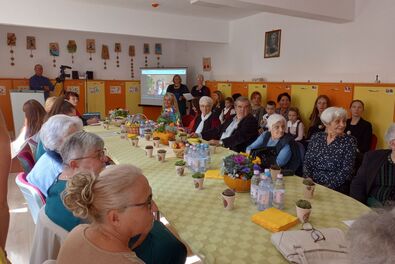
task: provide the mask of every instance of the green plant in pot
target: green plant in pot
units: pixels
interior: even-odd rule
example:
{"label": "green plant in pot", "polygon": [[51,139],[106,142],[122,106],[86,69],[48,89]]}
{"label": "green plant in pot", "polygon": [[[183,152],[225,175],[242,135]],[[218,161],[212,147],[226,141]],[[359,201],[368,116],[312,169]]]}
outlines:
{"label": "green plant in pot", "polygon": [[186,162],[183,160],[179,160],[175,162],[175,164],[176,172],[178,176],[182,176],[184,175],[185,167]]}
{"label": "green plant in pot", "polygon": [[301,199],[296,202],[296,213],[299,220],[303,223],[308,222],[311,213],[312,207],[312,206],[310,202],[306,200]]}
{"label": "green plant in pot", "polygon": [[195,188],[199,190],[203,189],[204,173],[197,172],[193,174],[192,173],[192,177],[194,181]]}
{"label": "green plant in pot", "polygon": [[313,180],[310,178],[306,178],[303,180],[304,190],[304,197],[307,199],[312,199],[314,195],[315,188],[315,184]]}

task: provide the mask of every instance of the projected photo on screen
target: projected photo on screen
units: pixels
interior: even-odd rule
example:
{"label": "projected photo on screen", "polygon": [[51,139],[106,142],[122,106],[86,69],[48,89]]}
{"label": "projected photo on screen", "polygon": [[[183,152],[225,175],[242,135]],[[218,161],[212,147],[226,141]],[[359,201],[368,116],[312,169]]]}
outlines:
{"label": "projected photo on screen", "polygon": [[174,75],[178,74],[185,83],[187,76],[187,68],[183,67],[179,68],[141,68],[141,104],[146,105],[152,105],[161,106],[162,104],[163,96],[166,92],[168,85],[173,84],[172,80]]}

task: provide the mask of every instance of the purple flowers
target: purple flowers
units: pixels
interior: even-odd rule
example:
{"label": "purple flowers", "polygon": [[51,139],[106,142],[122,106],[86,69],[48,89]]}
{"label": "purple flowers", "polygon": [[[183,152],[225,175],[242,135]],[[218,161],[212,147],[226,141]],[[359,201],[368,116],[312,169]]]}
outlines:
{"label": "purple flowers", "polygon": [[249,169],[251,168],[246,167],[242,168],[241,172],[242,170],[242,172],[247,174],[248,173],[252,170]]}
{"label": "purple flowers", "polygon": [[235,155],[233,158],[234,162],[238,164],[243,164],[246,158],[245,156],[241,155]]}

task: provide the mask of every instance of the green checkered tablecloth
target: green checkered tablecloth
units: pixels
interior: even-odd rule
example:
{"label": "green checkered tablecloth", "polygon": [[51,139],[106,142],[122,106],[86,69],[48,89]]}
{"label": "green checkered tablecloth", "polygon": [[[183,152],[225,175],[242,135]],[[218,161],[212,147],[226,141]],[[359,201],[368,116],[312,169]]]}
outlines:
{"label": "green checkered tablecloth", "polygon": [[[203,190],[195,190],[190,170],[182,177],[176,175],[174,163],[177,159],[175,157],[169,158],[163,163],[158,162],[155,158],[146,158],[144,149],[132,147],[126,139],[121,139],[115,128],[111,130],[104,130],[100,127],[88,127],[86,130],[96,133],[103,138],[109,154],[117,164],[132,164],[142,169],[144,174],[148,179],[152,188],[154,198],[161,212],[177,231],[181,237],[192,249],[194,253],[198,255],[207,263],[288,263],[270,242],[270,232],[250,221],[251,216],[259,211],[251,204],[249,193],[240,193],[236,195],[235,209],[231,211],[224,210],[220,194],[227,187],[222,180],[214,179],[205,179]],[[316,186],[315,198],[311,201],[313,209],[310,220],[314,227],[337,227],[345,231],[347,227],[342,221],[355,219],[365,213],[370,212],[369,208],[351,198],[322,186]],[[285,211],[296,216],[294,201],[303,198],[303,190],[302,179],[298,177],[285,177],[286,190]],[[228,150],[221,148],[212,158],[211,169],[219,168],[223,157],[229,154]],[[293,229],[301,228],[298,226]]]}

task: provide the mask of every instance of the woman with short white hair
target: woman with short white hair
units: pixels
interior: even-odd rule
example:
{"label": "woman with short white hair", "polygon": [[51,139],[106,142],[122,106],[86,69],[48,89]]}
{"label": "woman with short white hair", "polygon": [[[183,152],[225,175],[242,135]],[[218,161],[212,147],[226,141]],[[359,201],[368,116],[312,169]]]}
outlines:
{"label": "woman with short white hair", "polygon": [[351,184],[350,196],[372,207],[378,207],[385,206],[386,204],[395,202],[395,122],[388,129],[385,135],[385,140],[389,145],[390,149],[385,149],[367,152],[364,156],[363,162]]}
{"label": "woman with short white hair", "polygon": [[209,129],[216,128],[220,126],[220,122],[218,118],[212,114],[213,101],[211,97],[205,96],[204,96],[200,98],[199,103],[200,114],[197,115],[194,120],[192,125],[191,132],[196,134],[200,136],[202,136],[202,138],[206,140],[211,140],[205,136],[205,132],[209,130]]}
{"label": "woman with short white hair", "polygon": [[356,155],[357,147],[355,138],[344,133],[346,125],[347,113],[345,109],[338,107],[329,107],[322,112],[320,118],[326,128],[326,132],[319,132],[313,135],[309,144],[305,157],[303,171],[304,176],[312,178],[316,182],[329,188],[348,194],[349,184],[353,170],[354,163]]}
{"label": "woman with short white hair", "polygon": [[285,169],[290,169],[296,171],[300,164],[300,160],[296,157],[292,158],[293,154],[291,147],[291,145],[295,144],[294,139],[292,135],[286,133],[286,120],[283,115],[279,114],[271,114],[267,121],[267,125],[269,130],[261,134],[252,144],[247,147],[247,153],[253,153],[259,149],[265,152],[261,155],[261,158],[265,158],[267,160],[262,160],[263,164],[261,165],[266,168],[272,165],[277,165]]}
{"label": "woman with short white hair", "polygon": [[37,162],[27,177],[28,182],[35,186],[47,197],[47,191],[62,170],[62,159],[59,153],[61,147],[65,139],[68,136],[78,131],[82,130],[83,126],[82,122],[78,117],[74,116],[73,117],[61,114],[50,117],[45,123],[44,123],[40,131],[40,139],[46,151]]}
{"label": "woman with short white hair", "polygon": [[367,264],[375,263],[388,264],[395,263],[395,230],[394,226],[395,220],[395,207],[390,210],[376,210],[365,215],[364,215],[355,221],[350,228],[347,234],[348,240],[350,241],[349,254],[350,263]]}

